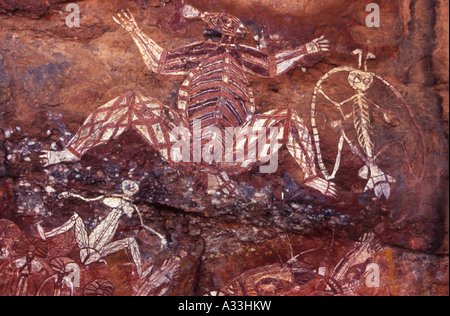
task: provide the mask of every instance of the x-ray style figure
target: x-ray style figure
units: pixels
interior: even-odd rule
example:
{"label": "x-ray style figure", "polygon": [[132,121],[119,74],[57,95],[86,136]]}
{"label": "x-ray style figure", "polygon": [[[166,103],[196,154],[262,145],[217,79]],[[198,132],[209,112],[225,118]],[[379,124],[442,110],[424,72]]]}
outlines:
{"label": "x-ray style figure", "polygon": [[[311,107],[311,119],[319,166],[324,177],[328,180],[334,180],[340,167],[343,148],[345,143],[349,146],[352,153],[361,159],[364,165],[359,171],[358,176],[367,181],[364,191],[373,190],[378,199],[384,195],[388,200],[391,194],[391,184],[397,181],[380,168],[378,161],[391,147],[399,146],[404,156],[402,158],[408,167],[409,171],[419,183],[423,179],[426,161],[425,150],[426,145],[422,131],[410,106],[396,88],[379,75],[367,70],[367,61],[377,57],[373,54],[368,52],[363,65],[363,51],[359,49],[352,53],[359,56],[359,65],[358,69],[346,66],[335,68],[324,75],[318,82],[314,91]],[[397,139],[393,136],[385,137],[392,139],[387,143],[375,135],[373,117],[380,114],[384,124],[390,124],[394,120],[399,121],[404,126],[417,133],[418,137],[415,141],[419,144],[419,151],[414,157],[420,164],[420,170],[413,169],[411,156],[406,149],[404,140]],[[328,126],[340,136],[333,172],[330,174],[323,159],[318,121],[319,115],[327,123],[323,126]],[[327,84],[336,81],[336,76],[341,73],[346,73],[348,83],[353,90],[352,96],[343,101],[335,101],[336,98],[329,94],[326,88]],[[388,104],[378,104],[367,95],[371,87],[375,85],[376,81],[380,82],[382,88],[393,95]],[[400,104],[393,112],[396,102]]]}
{"label": "x-ray style figure", "polygon": [[[217,34],[220,40],[205,40],[169,51],[161,47],[140,30],[131,12],[122,12],[113,18],[131,35],[138,47],[147,67],[157,75],[185,76],[186,78],[179,91],[177,109],[164,105],[159,101],[136,92],[128,92],[100,107],[90,115],[63,151],[43,151],[41,157],[43,165],[78,161],[89,150],[116,138],[129,129],[139,132],[152,148],[159,151],[163,159],[176,168],[195,176],[195,188],[205,189],[209,177],[213,177],[224,194],[234,194],[236,187],[228,176],[241,174],[261,165],[264,157],[275,157],[282,146],[286,146],[304,173],[304,185],[319,191],[324,195],[334,197],[336,193],[335,185],[318,176],[315,163],[315,153],[308,129],[294,109],[275,109],[263,114],[257,114],[254,96],[246,75],[250,74],[265,78],[275,78],[298,66],[304,66],[308,57],[321,55],[323,51],[329,51],[329,42],[323,36],[299,47],[273,54],[249,46],[238,44],[237,39],[248,34],[244,24],[236,17],[226,14],[202,12],[186,4],[182,9],[184,19],[202,20],[206,23],[210,32]],[[189,163],[175,159],[172,150],[179,139],[172,132],[177,128],[185,128],[193,139],[193,144],[197,141],[203,145],[220,138],[209,129],[213,128],[221,130],[220,146],[229,143],[234,144],[232,152],[227,152],[231,159],[223,159],[219,162],[192,158],[199,157],[192,145]],[[258,137],[250,137],[248,130],[278,130],[276,134],[278,144],[274,149],[258,143]],[[257,146],[259,158],[255,159],[250,155]],[[226,132],[227,128],[234,128],[234,136]],[[247,157],[244,159],[233,159],[233,157]],[[196,125],[200,133],[196,135]]]}
{"label": "x-ray style figure", "polygon": [[139,191],[139,186],[133,181],[125,180],[122,185],[123,195],[100,196],[96,198],[85,198],[79,195],[65,192],[59,196],[62,198],[74,197],[87,202],[100,201],[107,206],[113,208],[112,212],[88,235],[85,224],[78,214],[75,214],[62,226],[45,233],[42,227],[38,223],[38,231],[43,239],[50,238],[67,232],[74,229],[76,241],[80,249],[80,255],[82,262],[86,266],[96,262],[103,261],[105,257],[116,252],[127,249],[130,251],[140,277],[145,277],[149,271],[143,272],[143,266],[139,248],[136,240],[132,237],[117,241],[111,242],[116,232],[120,218],[126,214],[130,219],[135,211],[138,214],[143,228],[158,236],[161,241],[162,247],[166,246],[167,242],[164,236],[144,224],[143,220],[138,208],[133,204],[132,197]]}

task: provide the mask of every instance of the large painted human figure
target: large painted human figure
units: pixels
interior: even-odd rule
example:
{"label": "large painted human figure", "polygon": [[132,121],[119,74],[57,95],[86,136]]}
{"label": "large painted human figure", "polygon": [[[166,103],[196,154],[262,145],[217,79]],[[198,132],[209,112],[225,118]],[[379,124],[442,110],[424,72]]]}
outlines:
{"label": "large painted human figure", "polygon": [[[178,110],[170,107],[153,98],[146,97],[136,92],[128,92],[100,107],[90,115],[64,150],[59,152],[43,151],[42,158],[44,165],[49,165],[80,160],[87,151],[118,137],[125,131],[133,129],[142,135],[152,148],[156,149],[166,161],[176,168],[187,162],[173,161],[171,151],[178,140],[171,132],[181,126],[189,131],[194,140],[205,144],[218,135],[206,131],[211,128],[217,128],[223,131],[227,128],[234,128],[234,135],[223,133],[220,139],[223,144],[230,142],[234,144],[231,157],[246,157],[232,162],[223,159],[220,163],[207,161],[189,163],[189,169],[195,172],[200,183],[210,176],[215,177],[220,188],[225,194],[234,194],[235,186],[228,175],[244,173],[261,164],[262,158],[277,155],[281,147],[285,145],[304,173],[304,186],[317,190],[324,195],[333,197],[337,195],[334,184],[318,176],[315,161],[315,154],[308,129],[294,109],[275,109],[263,114],[256,114],[255,99],[246,74],[267,78],[273,78],[284,74],[295,66],[302,66],[308,56],[313,56],[329,50],[329,43],[323,36],[294,49],[271,54],[253,47],[238,44],[237,39],[246,34],[246,28],[238,18],[227,14],[203,13],[190,6],[184,6],[183,13],[184,18],[202,20],[221,37],[219,41],[201,41],[170,51],[161,47],[141,31],[130,12],[123,12],[114,18],[132,37],[140,51],[146,66],[158,75],[174,75],[187,77],[180,89],[178,99]],[[264,129],[278,131],[276,137],[280,144],[274,147],[258,144],[258,137],[253,137],[248,133],[249,129],[258,131]],[[202,132],[195,138],[194,129],[197,123]],[[249,153],[258,146],[257,157],[250,157]],[[191,157],[195,156],[191,147]]]}

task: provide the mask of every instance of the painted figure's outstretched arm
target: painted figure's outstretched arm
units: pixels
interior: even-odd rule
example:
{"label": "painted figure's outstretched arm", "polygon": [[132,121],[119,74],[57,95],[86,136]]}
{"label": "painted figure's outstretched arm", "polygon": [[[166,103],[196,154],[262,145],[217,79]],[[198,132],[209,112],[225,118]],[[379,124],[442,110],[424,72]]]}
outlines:
{"label": "painted figure's outstretched arm", "polygon": [[161,61],[166,53],[166,50],[161,47],[155,42],[146,35],[141,30],[138,26],[133,15],[129,12],[122,11],[122,13],[118,15],[113,17],[114,21],[123,27],[130,34],[137,45],[143,57],[144,61],[148,68],[152,70],[153,72],[158,73],[160,69],[161,65]]}
{"label": "painted figure's outstretched arm", "polygon": [[138,26],[132,14],[128,11],[121,11],[123,12],[112,18],[128,32],[129,32],[139,49],[145,63],[148,68],[157,74],[168,75],[187,75],[190,71],[201,63],[204,59],[217,45],[213,43],[203,42],[198,42],[169,51],[161,47],[144,33]]}
{"label": "painted figure's outstretched arm", "polygon": [[284,74],[295,66],[301,66],[306,57],[317,54],[324,51],[329,51],[329,41],[323,36],[320,37],[306,44],[300,46],[294,49],[282,51],[274,54],[268,54],[251,47],[241,45],[242,57],[243,65],[247,71],[255,75],[263,77],[272,78]]}

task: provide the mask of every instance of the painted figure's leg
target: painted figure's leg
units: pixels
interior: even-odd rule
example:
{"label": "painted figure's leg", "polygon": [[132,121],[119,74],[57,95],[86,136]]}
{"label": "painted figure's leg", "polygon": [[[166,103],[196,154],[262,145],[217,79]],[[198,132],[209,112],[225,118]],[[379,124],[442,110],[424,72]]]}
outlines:
{"label": "painted figure's leg", "polygon": [[[244,126],[242,132],[247,134],[249,130],[257,131],[265,128],[268,136],[271,132],[271,128],[278,128],[278,139],[281,140],[281,145],[285,145],[304,173],[304,184],[309,187],[317,190],[327,196],[336,197],[336,191],[333,183],[319,177],[317,174],[315,159],[315,154],[312,141],[307,128],[303,121],[294,110],[274,110],[258,115],[257,115]],[[245,147],[246,153],[252,149],[260,155],[255,148],[261,148],[261,144],[258,144],[258,138],[252,138],[248,137],[244,146],[240,145],[238,139],[237,149]],[[266,156],[271,155],[278,155],[278,151],[282,146],[276,146],[274,151],[268,152],[271,148],[267,145],[261,153]],[[240,165],[246,168],[247,161]]]}
{"label": "painted figure's leg", "polygon": [[79,215],[75,213],[68,221],[61,226],[50,231],[46,233],[44,231],[40,224],[37,224],[38,231],[42,239],[46,240],[47,238],[51,238],[65,233],[73,229],[75,230],[75,235],[77,243],[80,248],[87,247],[89,242],[89,241],[85,225]]}
{"label": "painted figure's leg", "polygon": [[152,98],[147,98],[138,93],[130,91],[100,107],[89,116],[65,149],[59,152],[49,151],[43,151],[41,156],[42,162],[45,166],[56,164],[63,162],[72,162],[80,160],[83,155],[91,149],[97,146],[108,143],[109,141],[118,137],[123,133],[133,127],[149,142],[151,146],[156,146],[156,149],[162,149],[162,153],[165,159],[169,155],[165,155],[166,149],[170,147],[167,143],[170,139],[169,132],[174,126],[172,122],[179,122],[184,125],[185,118],[180,116],[175,110],[163,105],[158,101]]}
{"label": "painted figure's leg", "polygon": [[151,267],[148,272],[147,270],[145,273],[142,271],[143,267],[142,261],[138,244],[134,238],[129,238],[121,240],[109,244],[102,248],[100,252],[101,258],[103,258],[109,255],[117,252],[123,250],[128,249],[131,253],[132,257],[137,269],[139,277],[143,277],[151,271]]}
{"label": "painted figure's leg", "polygon": [[183,250],[182,250],[177,257],[165,260],[163,265],[153,272],[143,283],[137,292],[135,296],[162,296],[168,291],[173,279],[177,272],[180,267],[180,264],[183,258],[187,257],[187,253]]}

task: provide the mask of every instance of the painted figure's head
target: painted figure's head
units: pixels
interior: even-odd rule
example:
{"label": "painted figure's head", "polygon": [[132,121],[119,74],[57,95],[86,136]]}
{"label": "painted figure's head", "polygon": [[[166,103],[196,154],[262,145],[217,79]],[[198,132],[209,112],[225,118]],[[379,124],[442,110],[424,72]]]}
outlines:
{"label": "painted figure's head", "polygon": [[133,181],[129,180],[125,180],[122,184],[122,190],[124,194],[131,197],[139,192],[139,187],[137,183]]}
{"label": "painted figure's head", "polygon": [[183,9],[183,17],[187,19],[200,19],[204,21],[209,28],[219,33],[223,36],[230,37],[243,36],[247,34],[247,30],[241,20],[234,16],[228,14],[222,13],[211,13],[205,12],[203,13],[191,6],[185,5]]}
{"label": "painted figure's head", "polygon": [[374,78],[372,74],[370,73],[359,70],[356,70],[349,73],[348,81],[350,85],[353,89],[357,91],[364,92],[368,90],[371,86],[373,84]]}

